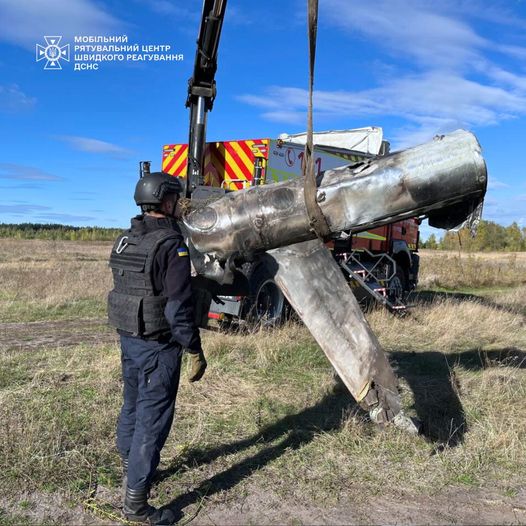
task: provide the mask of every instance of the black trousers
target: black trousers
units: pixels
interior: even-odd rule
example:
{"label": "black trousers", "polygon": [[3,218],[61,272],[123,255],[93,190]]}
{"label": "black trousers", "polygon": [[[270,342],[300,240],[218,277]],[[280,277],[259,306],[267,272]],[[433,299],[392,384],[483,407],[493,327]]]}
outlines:
{"label": "black trousers", "polygon": [[124,336],[121,336],[121,352],[123,383],[123,403],[117,425],[117,447],[122,457],[129,459],[128,474],[128,487],[136,490],[149,488],[160,459],[160,452],[168,436],[173,421],[176,398],[180,377],[182,350],[178,344],[162,343]]}

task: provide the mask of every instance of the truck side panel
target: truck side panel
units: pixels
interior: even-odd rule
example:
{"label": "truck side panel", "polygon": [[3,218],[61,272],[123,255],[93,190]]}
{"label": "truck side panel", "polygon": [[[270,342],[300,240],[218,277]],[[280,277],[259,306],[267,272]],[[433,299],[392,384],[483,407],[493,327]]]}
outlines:
{"label": "truck side panel", "polygon": [[[288,143],[278,140],[271,140],[268,161],[267,182],[278,182],[287,180],[298,177],[303,174],[304,152],[305,146],[298,144]],[[332,153],[325,151],[321,148],[315,147],[314,152],[314,158],[316,175],[319,175],[322,171],[335,168],[364,160],[370,156],[363,154],[362,155],[343,152]]]}
{"label": "truck side panel", "polygon": [[389,252],[391,248],[390,244],[394,241],[402,241],[406,243],[409,250],[414,251],[418,250],[418,223],[416,219],[412,218],[399,222],[362,232],[353,235],[352,244],[352,249],[366,249],[373,252]]}

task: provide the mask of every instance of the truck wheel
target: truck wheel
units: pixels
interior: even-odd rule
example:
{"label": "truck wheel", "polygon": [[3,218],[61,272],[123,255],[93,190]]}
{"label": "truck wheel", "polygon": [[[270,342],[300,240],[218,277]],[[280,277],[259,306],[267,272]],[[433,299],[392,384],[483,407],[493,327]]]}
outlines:
{"label": "truck wheel", "polygon": [[282,292],[274,280],[271,272],[264,262],[254,267],[248,278],[251,293],[248,299],[248,306],[246,319],[251,328],[266,327],[274,327],[283,324],[286,318],[287,306],[287,302]]}
{"label": "truck wheel", "polygon": [[397,265],[396,273],[389,282],[388,297],[389,301],[394,302],[392,303],[400,302],[404,303],[407,293],[407,278],[405,270],[401,267]]}
{"label": "truck wheel", "polygon": [[278,325],[282,323],[285,303],[285,299],[282,292],[277,285],[272,279],[268,279],[260,286],[256,294],[254,305],[256,315],[260,321],[264,326],[269,325]]}

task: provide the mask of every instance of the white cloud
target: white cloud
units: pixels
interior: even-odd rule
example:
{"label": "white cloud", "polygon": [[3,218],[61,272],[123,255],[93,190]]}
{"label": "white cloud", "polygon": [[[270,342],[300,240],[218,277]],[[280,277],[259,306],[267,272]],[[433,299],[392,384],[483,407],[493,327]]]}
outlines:
{"label": "white cloud", "polygon": [[470,26],[460,19],[441,13],[436,4],[411,0],[380,0],[373,2],[363,2],[359,0],[323,0],[322,5],[322,16],[326,16],[331,23],[353,34],[361,34],[370,40],[371,44],[387,49],[391,55],[412,57],[427,67],[431,59],[434,66],[454,66],[473,60],[478,54],[477,50],[490,44],[476,33]]}
{"label": "white cloud", "polygon": [[510,185],[499,180],[494,177],[490,176],[488,178],[488,189],[493,190],[506,189],[510,188]]}
{"label": "white cloud", "polygon": [[526,92],[526,75],[521,76],[486,62],[479,64],[478,69],[484,74],[495,81],[515,90],[522,93]]}
{"label": "white cloud", "polygon": [[[439,5],[446,11],[455,14],[461,14],[465,16],[490,22],[494,26],[507,26],[514,28],[526,29],[526,20],[519,18],[514,10],[514,4],[517,5],[524,0],[517,0],[513,3],[508,0],[492,0],[491,3],[486,0],[442,0]],[[434,0],[424,0],[432,5]]]}
{"label": "white cloud", "polygon": [[226,11],[226,17],[228,24],[231,24],[239,26],[249,26],[259,22],[257,10],[253,9],[248,10],[244,6],[240,7],[233,5],[229,5]]}
{"label": "white cloud", "polygon": [[483,217],[484,219],[494,221],[504,225],[508,225],[515,221],[521,226],[526,226],[526,206],[517,199],[512,201],[509,199],[486,199],[484,206]]}
{"label": "white cloud", "polygon": [[62,179],[61,177],[54,175],[35,167],[12,163],[0,163],[0,178],[4,179],[20,181],[57,181]]}
{"label": "white cloud", "polygon": [[86,216],[78,215],[63,213],[43,213],[45,214],[40,214],[36,216],[37,219],[42,220],[50,220],[57,221],[61,223],[68,222],[81,222],[92,221],[96,219],[95,217],[91,216]]}
{"label": "white cloud", "polygon": [[51,208],[46,206],[41,205],[25,204],[0,204],[0,214],[30,214],[34,212],[38,212],[48,210]]}
{"label": "white cloud", "polygon": [[[391,137],[399,148],[429,139],[437,133],[445,133],[461,127],[485,126],[526,113],[526,92],[512,92],[501,87],[474,82],[454,73],[431,72],[425,74],[408,76],[390,80],[383,86],[361,91],[316,91],[314,95],[314,108],[318,119],[329,118],[372,116],[395,116],[406,120],[407,124]],[[275,86],[266,89],[264,96],[244,95],[238,97],[241,101],[264,109],[263,117],[284,122],[305,122],[307,103],[307,91],[303,89]]]}
{"label": "white cloud", "polygon": [[[502,52],[523,60],[526,60],[526,47],[515,46],[511,45],[506,45],[504,46],[498,46],[498,51]],[[526,28],[526,23],[525,26]]]}
{"label": "white cloud", "polygon": [[451,122],[445,122],[440,126],[433,121],[427,123],[422,122],[417,125],[406,125],[394,131],[388,138],[391,145],[391,151],[400,150],[409,147],[425,143],[432,139],[435,135],[450,132],[462,128],[462,124]]}
{"label": "white cloud", "polygon": [[510,190],[503,189],[499,192],[495,192],[495,189],[490,186],[484,203],[483,216],[484,219],[494,221],[504,225],[508,225],[515,221],[521,226],[526,227],[526,195],[522,194],[516,195],[513,192],[513,188]]}
{"label": "white cloud", "polygon": [[75,35],[105,35],[122,31],[122,24],[115,18],[100,7],[100,3],[88,0],[0,0],[0,40],[33,50],[36,43],[40,42],[44,35],[60,35],[69,40]]}
{"label": "white cloud", "polygon": [[288,123],[301,125],[301,124],[305,125],[306,120],[306,116],[302,112],[296,111],[277,110],[275,111],[267,111],[262,114],[262,118],[275,122],[284,122]]}
{"label": "white cloud", "polygon": [[[428,140],[437,133],[445,133],[461,127],[467,128],[494,125],[504,120],[526,115],[526,75],[519,75],[520,68],[509,71],[503,67],[495,65],[490,57],[493,52],[506,53],[511,57],[526,56],[526,48],[505,43],[506,38],[513,39],[512,30],[516,27],[526,27],[526,21],[512,15],[503,5],[501,11],[493,4],[497,22],[505,25],[510,32],[495,45],[489,38],[479,35],[466,20],[474,17],[487,18],[478,11],[488,7],[477,0],[444,1],[439,3],[428,0],[379,0],[366,3],[356,0],[322,0],[320,7],[320,18],[341,29],[351,37],[350,46],[362,37],[365,41],[374,57],[379,50],[397,60],[399,67],[385,69],[380,84],[365,90],[354,91],[345,85],[336,91],[316,91],[314,97],[317,126],[340,117],[397,117],[404,124],[389,134],[395,148],[405,147]],[[307,91],[291,86],[272,86],[264,89],[262,94],[246,93],[237,98],[243,102],[264,109],[262,116],[266,119],[297,124],[306,121]]]}
{"label": "white cloud", "polygon": [[117,157],[125,157],[131,154],[131,151],[123,147],[104,141],[97,139],[78,136],[62,135],[55,138],[69,144],[73,149],[84,152],[100,154],[108,154]]}
{"label": "white cloud", "polygon": [[490,3],[485,0],[442,0],[438,3],[434,0],[375,0],[365,3],[358,0],[321,0],[322,18],[326,17],[333,24],[354,35],[360,34],[368,39],[372,44],[383,48],[396,57],[412,57],[426,68],[461,66],[471,63],[487,51],[495,51],[520,58],[526,59],[526,48],[518,45],[495,42],[478,34],[467,20],[479,19],[491,22],[492,26],[504,26],[509,30],[520,29],[522,33],[526,27],[526,21],[517,16],[509,2],[494,0]]}
{"label": "white cloud", "polygon": [[36,105],[36,98],[26,95],[17,84],[11,84],[9,85],[0,85],[0,111],[8,113],[23,111],[31,109]]}

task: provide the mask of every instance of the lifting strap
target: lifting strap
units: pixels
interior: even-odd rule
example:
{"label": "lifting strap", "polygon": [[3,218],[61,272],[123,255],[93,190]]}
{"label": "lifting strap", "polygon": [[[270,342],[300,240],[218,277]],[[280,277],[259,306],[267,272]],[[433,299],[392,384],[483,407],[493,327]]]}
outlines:
{"label": "lifting strap", "polygon": [[308,0],[308,26],[309,48],[309,96],[307,132],[307,138],[305,148],[305,161],[303,169],[304,175],[304,198],[310,224],[312,229],[321,240],[331,234],[328,224],[317,201],[317,190],[315,170],[315,164],[313,154],[313,118],[312,114],[313,106],[313,90],[317,27],[318,9],[318,0]]}

